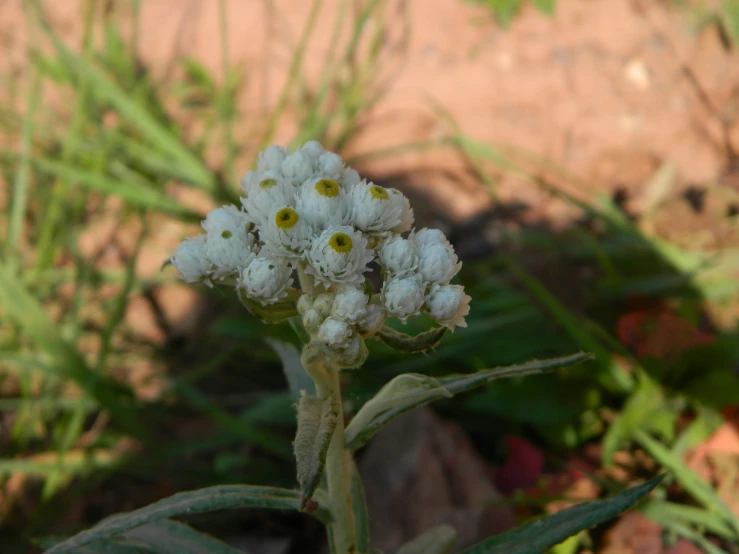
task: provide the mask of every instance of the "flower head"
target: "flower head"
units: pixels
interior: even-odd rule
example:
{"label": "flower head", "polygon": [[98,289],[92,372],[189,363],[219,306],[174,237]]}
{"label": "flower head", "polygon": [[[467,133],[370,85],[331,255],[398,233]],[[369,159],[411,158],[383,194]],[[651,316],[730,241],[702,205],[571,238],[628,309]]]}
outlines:
{"label": "flower head", "polygon": [[464,287],[457,285],[433,285],[426,300],[426,305],[429,315],[442,325],[452,330],[455,326],[464,327],[468,326],[463,318],[469,314],[470,309],[469,305],[471,297],[464,293]]}
{"label": "flower head", "polygon": [[299,259],[310,246],[314,233],[314,226],[294,208],[287,206],[275,209],[262,226],[260,236],[269,252],[292,259]]}
{"label": "flower head", "polygon": [[208,283],[207,279],[210,274],[212,266],[211,262],[206,258],[205,249],[206,234],[201,234],[194,237],[187,238],[179,244],[175,252],[170,261],[178,271],[180,279],[187,283],[192,283],[204,281]]}
{"label": "flower head", "polygon": [[257,170],[260,172],[272,171],[281,174],[282,172],[282,165],[287,155],[287,151],[282,147],[274,145],[267,148],[259,154],[257,162]]}
{"label": "flower head", "polygon": [[246,229],[250,225],[247,215],[233,206],[224,206],[224,207],[213,210],[202,224],[203,228],[207,231],[204,247],[205,255],[213,265],[213,277],[220,278],[236,275],[241,267],[246,267],[256,254],[255,236]]}
{"label": "flower head", "polygon": [[228,231],[234,234],[238,234],[242,231],[247,231],[251,223],[251,221],[247,213],[232,205],[226,205],[211,211],[201,223],[204,230],[208,233],[221,233],[224,231]]}
{"label": "flower head", "polygon": [[390,192],[383,187],[371,183],[361,182],[350,189],[349,196],[351,211],[351,221],[357,228],[365,232],[375,234],[385,234],[400,223],[402,214],[402,205],[392,199]]}
{"label": "flower head", "polygon": [[419,250],[433,244],[441,244],[450,245],[449,241],[442,231],[438,229],[432,229],[424,228],[419,231],[414,231],[410,233],[409,240],[415,244]]}
{"label": "flower head", "polygon": [[350,226],[332,226],[323,231],[313,242],[307,253],[307,260],[310,265],[306,269],[307,273],[313,275],[316,280],[327,286],[334,284],[358,284],[364,281],[363,273],[370,269],[366,266],[373,260],[373,252],[367,246],[367,239],[359,232]]}
{"label": "flower head", "polygon": [[257,301],[264,306],[274,303],[287,295],[286,288],[292,284],[291,269],[284,260],[276,260],[261,254],[252,260],[246,267],[242,269],[237,284],[245,293],[247,297]]}
{"label": "flower head", "polygon": [[350,213],[345,192],[339,183],[334,180],[321,177],[305,181],[297,191],[296,208],[318,228],[324,228],[329,225],[345,225],[349,220]]}
{"label": "flower head", "polygon": [[338,181],[340,180],[344,166],[342,158],[337,154],[330,152],[323,152],[317,159],[316,169],[317,173],[323,177]]}
{"label": "flower head", "polygon": [[385,282],[382,289],[381,294],[382,303],[386,309],[388,314],[398,317],[404,324],[409,317],[419,314],[424,303],[425,295],[424,296],[425,288],[421,280],[416,274],[408,277],[395,277]]}
{"label": "flower head", "polygon": [[245,195],[241,201],[249,216],[258,223],[263,224],[276,208],[294,205],[295,189],[288,181],[275,171],[270,170],[259,174],[249,172],[242,181],[242,190]]}

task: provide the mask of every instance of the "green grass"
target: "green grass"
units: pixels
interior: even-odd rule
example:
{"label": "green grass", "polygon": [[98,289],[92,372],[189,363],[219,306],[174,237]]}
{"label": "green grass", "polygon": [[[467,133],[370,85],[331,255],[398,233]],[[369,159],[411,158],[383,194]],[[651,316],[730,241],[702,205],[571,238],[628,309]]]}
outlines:
{"label": "green grass", "polygon": [[[293,434],[292,414],[277,356],[263,339],[295,340],[287,324],[268,329],[229,304],[222,291],[202,290],[205,302],[217,306],[217,315],[206,318],[197,335],[166,346],[147,340],[125,317],[131,301],[177,285],[170,271],[144,279],[135,270],[143,248],[165,220],[193,226],[204,214],[177,202],[169,193],[172,182],[202,192],[217,204],[236,200],[241,160],[253,160],[289,116],[298,120],[293,145],[313,138],[338,151],[349,146],[384,91],[376,81],[390,13],[386,0],[371,0],[355,13],[349,0],[340,1],[327,52],[314,89],[305,81],[305,57],[324,4],[314,0],[293,51],[287,80],[270,111],[244,128],[236,99],[250,76],[234,66],[227,50],[228,4],[219,0],[221,63],[219,79],[195,60],[183,60],[180,80],[161,85],[135,59],[139,2],[115,2],[106,14],[91,0],[79,15],[85,32],[81,46],[63,43],[39,0],[32,1],[26,11],[27,23],[39,40],[28,53],[33,62],[19,87],[26,99],[22,113],[0,108],[0,124],[17,139],[18,150],[0,153],[0,170],[12,185],[7,211],[0,215],[0,226],[7,230],[0,245],[0,383],[0,414],[13,415],[12,431],[0,462],[0,476],[23,474],[41,483],[36,514],[20,530],[26,538],[48,533],[63,502],[83,496],[109,479],[144,479],[153,486],[169,475],[177,488],[246,481],[292,487],[294,470],[289,443]],[[596,354],[596,360],[566,372],[493,384],[472,395],[443,402],[438,410],[463,424],[489,458],[501,460],[496,439],[508,433],[524,434],[559,458],[593,440],[604,441],[606,463],[616,450],[642,445],[704,509],[666,501],[644,510],[660,522],[680,511],[675,533],[700,543],[704,531],[728,540],[736,537],[736,524],[712,493],[680,464],[679,454],[714,430],[725,402],[711,394],[718,388],[728,400],[739,387],[730,370],[739,360],[735,329],[717,329],[717,342],[672,361],[639,359],[614,336],[625,304],[637,294],[669,302],[679,313],[700,314],[705,304],[736,295],[739,249],[692,253],[641,231],[609,202],[554,187],[546,177],[552,175],[576,188],[583,184],[557,164],[503,144],[484,144],[469,138],[442,106],[431,106],[449,131],[436,141],[389,145],[379,151],[360,153],[350,163],[371,164],[372,160],[415,150],[455,149],[494,198],[497,179],[506,172],[578,209],[583,218],[565,231],[518,228],[504,231],[511,246],[484,259],[466,262],[462,278],[474,299],[468,327],[446,335],[443,346],[427,356],[402,357],[380,344],[373,345],[368,369],[347,376],[348,395],[356,406],[396,373],[412,371],[436,375],[477,370],[585,350]],[[96,254],[82,254],[78,240],[104,217],[138,231],[118,268],[100,267]],[[161,398],[144,401],[127,377],[141,361],[166,367]],[[579,284],[576,310],[551,275],[570,277],[586,269],[593,276]],[[53,88],[62,95],[70,111],[58,114],[42,102],[44,92]],[[678,434],[678,415],[698,414],[686,431]],[[207,427],[208,436],[176,437],[190,427]],[[120,26],[125,17],[134,21],[132,39],[124,39]],[[101,209],[114,196],[123,206],[112,214]],[[128,441],[138,446],[119,454],[115,447]],[[215,153],[224,160],[221,168],[209,164]],[[177,101],[177,117],[165,108]]]}

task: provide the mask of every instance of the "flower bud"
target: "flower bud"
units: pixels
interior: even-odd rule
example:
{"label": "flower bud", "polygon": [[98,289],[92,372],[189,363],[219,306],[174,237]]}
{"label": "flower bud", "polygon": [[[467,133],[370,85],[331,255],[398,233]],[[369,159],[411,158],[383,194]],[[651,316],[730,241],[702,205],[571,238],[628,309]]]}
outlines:
{"label": "flower bud", "polygon": [[382,301],[389,315],[397,317],[404,323],[407,321],[408,317],[419,314],[424,302],[424,287],[422,281],[416,274],[412,276],[402,278],[396,277],[389,280],[384,283],[381,293]]}
{"label": "flower bud", "polygon": [[325,318],[330,315],[334,300],[334,295],[328,293],[324,293],[317,296],[314,301],[313,305],[313,309],[315,310]]}
{"label": "flower bud", "polygon": [[457,274],[460,269],[462,264],[458,260],[457,256],[454,252],[453,248],[448,244],[435,243],[419,248],[419,255],[418,272],[426,283],[446,284]]}
{"label": "flower bud", "polygon": [[426,306],[430,316],[442,325],[452,330],[455,326],[464,327],[468,326],[463,318],[469,314],[470,309],[469,305],[471,297],[464,293],[464,287],[457,285],[433,285],[429,294],[426,300]]}
{"label": "flower bud", "polygon": [[341,320],[329,317],[321,324],[318,330],[318,340],[334,348],[341,348],[347,345],[352,335],[352,331],[349,325],[345,322]]}
{"label": "flower bud", "polygon": [[317,331],[320,325],[324,322],[325,318],[319,314],[316,310],[312,309],[308,309],[302,316],[302,321],[304,326],[308,332],[312,334]]}
{"label": "flower bud", "polygon": [[211,269],[211,264],[207,258],[205,252],[205,247],[206,235],[202,234],[193,237],[186,238],[183,242],[179,244],[174,254],[170,260],[179,273],[180,279],[188,283],[193,283],[203,281],[207,278]]}
{"label": "flower bud", "polygon": [[339,362],[341,367],[345,369],[351,369],[360,367],[365,362],[368,355],[368,349],[363,339],[358,335],[354,335],[347,346],[340,352]]}
{"label": "flower bud", "polygon": [[335,295],[332,308],[331,315],[339,319],[352,323],[356,322],[365,315],[368,302],[368,298],[360,288],[347,287],[342,289]]}
{"label": "flower bud", "polygon": [[306,313],[307,310],[311,309],[315,300],[313,296],[306,294],[302,294],[298,300],[296,306],[298,313],[302,315]]}
{"label": "flower bud", "polygon": [[371,304],[367,307],[366,315],[358,322],[357,326],[358,330],[362,337],[367,338],[374,336],[383,326],[386,318],[386,311],[381,305]]}
{"label": "flower bud", "polygon": [[413,231],[408,238],[416,245],[419,250],[434,244],[440,244],[449,245],[450,243],[442,231],[438,229],[431,229],[425,228],[418,231]]}
{"label": "flower bud", "polygon": [[314,173],[313,161],[307,153],[301,150],[297,150],[286,157],[282,165],[282,172],[286,180],[296,187],[311,177]]}
{"label": "flower bud", "polygon": [[282,164],[288,154],[285,149],[276,145],[274,145],[267,148],[259,154],[257,164],[258,171],[272,171],[281,172]]}
{"label": "flower bud", "polygon": [[410,241],[399,236],[395,236],[387,240],[380,249],[379,256],[379,260],[382,266],[390,277],[399,276],[405,276],[414,272],[418,266],[418,253],[415,245]]}
{"label": "flower bud", "polygon": [[264,306],[272,304],[287,295],[286,288],[292,284],[291,269],[284,260],[277,261],[262,255],[259,255],[251,261],[247,267],[242,270],[237,285],[242,288],[248,297],[257,301]]}
{"label": "flower bud", "polygon": [[343,168],[343,159],[338,155],[331,152],[324,152],[317,158],[317,171],[321,176],[336,180],[340,178]]}

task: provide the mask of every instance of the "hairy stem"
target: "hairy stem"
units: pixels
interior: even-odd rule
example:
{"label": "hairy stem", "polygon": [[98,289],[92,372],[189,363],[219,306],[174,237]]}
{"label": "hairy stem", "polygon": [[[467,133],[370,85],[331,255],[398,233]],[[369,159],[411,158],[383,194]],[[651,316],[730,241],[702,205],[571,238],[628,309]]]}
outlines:
{"label": "hairy stem", "polygon": [[331,364],[329,368],[331,375],[331,394],[338,407],[338,421],[329,448],[326,461],[326,472],[328,484],[328,490],[331,507],[335,520],[332,524],[332,534],[337,554],[357,554],[356,542],[355,521],[352,502],[351,485],[351,476],[352,462],[351,455],[345,448],[342,398],[339,377],[339,367],[335,364]]}

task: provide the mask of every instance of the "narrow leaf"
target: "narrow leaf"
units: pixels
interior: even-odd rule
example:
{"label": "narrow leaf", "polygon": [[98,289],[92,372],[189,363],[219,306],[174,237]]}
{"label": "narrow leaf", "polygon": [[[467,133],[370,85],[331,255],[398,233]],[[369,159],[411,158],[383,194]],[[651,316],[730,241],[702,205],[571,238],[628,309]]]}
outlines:
{"label": "narrow leaf", "polygon": [[500,535],[488,539],[465,550],[462,554],[528,554],[546,552],[549,548],[582,531],[611,519],[632,506],[656,487],[665,476],[661,475],[641,485],[636,486],[610,498],[581,504],[561,511],[555,514],[529,523]]}
{"label": "narrow leaf", "polygon": [[737,532],[727,525],[721,516],[700,507],[652,499],[648,499],[639,509],[644,515],[658,521],[680,521],[704,528],[714,534],[729,540],[735,540],[739,539]]}
{"label": "narrow leaf", "polygon": [[447,398],[459,393],[468,391],[481,386],[493,380],[542,373],[579,363],[592,358],[592,354],[581,353],[506,367],[486,370],[470,374],[453,375],[437,379],[411,373],[400,375],[387,384],[370,400],[362,407],[348,426],[345,433],[347,448],[353,451],[361,447],[380,429],[393,419],[415,408],[423,406],[441,398]]}
{"label": "narrow leaf", "polygon": [[356,450],[362,446],[381,428],[395,418],[415,408],[422,406],[440,398],[448,398],[453,395],[435,379],[420,374],[408,373],[397,376],[388,383],[371,399],[365,403],[347,427],[345,431],[345,439],[348,450]]}
{"label": "narrow leaf", "polygon": [[40,171],[81,185],[106,194],[118,195],[133,206],[157,210],[189,220],[198,221],[202,219],[202,215],[185,208],[176,201],[156,189],[136,185],[131,182],[112,179],[104,175],[52,160],[40,158],[33,161],[35,167]]}
{"label": "narrow leaf", "polygon": [[651,456],[665,468],[671,471],[674,476],[684,489],[711,511],[721,515],[730,526],[739,534],[739,518],[718,496],[709,484],[687,467],[682,461],[659,442],[643,431],[638,430],[634,432],[634,437]]}
{"label": "narrow leaf", "polygon": [[41,305],[23,286],[17,276],[6,267],[0,269],[0,304],[4,309],[4,313],[18,324],[32,341],[53,360],[59,377],[72,381],[108,411],[118,423],[125,427],[128,432],[147,442],[152,442],[150,432],[137,417],[129,402],[133,400],[132,394],[121,385],[116,383],[106,375],[93,371],[76,348],[61,337],[57,326],[51,321]]}
{"label": "narrow leaf", "polygon": [[440,327],[431,329],[413,336],[397,331],[387,326],[383,326],[377,334],[378,337],[389,346],[396,350],[408,353],[416,353],[423,352],[438,345],[447,329],[446,327]]}
{"label": "narrow leaf", "polygon": [[447,554],[454,545],[457,535],[456,530],[448,524],[443,524],[432,528],[402,546],[398,549],[397,554]]}
{"label": "narrow leaf", "polygon": [[204,533],[198,531],[183,523],[166,519],[133,529],[125,533],[122,537],[127,541],[131,541],[135,544],[141,544],[158,554],[245,554],[240,550],[236,549]]}
{"label": "narrow leaf", "polygon": [[305,391],[309,394],[315,394],[315,386],[311,378],[302,366],[300,353],[295,346],[287,342],[272,338],[267,338],[266,341],[269,345],[278,355],[282,363],[283,371],[287,380],[291,393],[296,401],[300,400],[301,396],[301,391]]}
{"label": "narrow leaf", "polygon": [[304,508],[306,503],[313,495],[320,482],[325,465],[328,450],[338,419],[338,409],[331,397],[319,398],[305,394],[300,400],[298,407],[298,424],[294,447],[297,464],[297,476],[303,497],[300,508]]}
{"label": "narrow leaf", "polygon": [[362,481],[356,465],[352,460],[351,488],[352,500],[352,506],[355,518],[355,529],[358,552],[367,552],[369,548],[369,525],[368,510]]}
{"label": "narrow leaf", "polygon": [[460,374],[439,378],[439,383],[445,388],[454,394],[471,390],[497,379],[513,377],[518,377],[549,372],[558,369],[574,365],[593,359],[593,355],[588,353],[581,352],[571,355],[543,360],[535,360],[526,363],[500,368],[485,370],[470,374]]}
{"label": "narrow leaf", "polygon": [[[117,515],[108,518],[89,530],[84,531],[49,549],[45,554],[57,554],[75,551],[82,546],[114,536],[147,524],[176,516],[228,509],[253,508],[288,510],[298,510],[301,496],[299,491],[275,488],[244,485],[222,485],[177,494],[130,513]],[[326,506],[320,505],[314,515],[323,521],[330,521],[331,517]]]}

